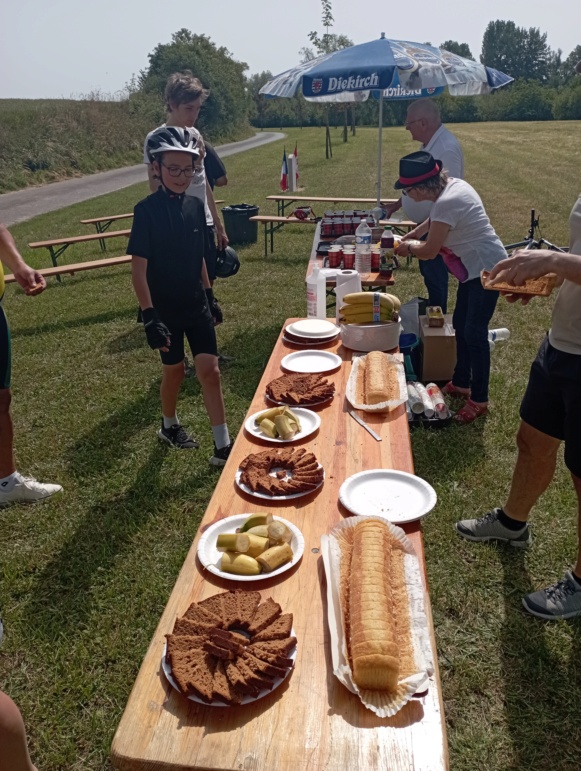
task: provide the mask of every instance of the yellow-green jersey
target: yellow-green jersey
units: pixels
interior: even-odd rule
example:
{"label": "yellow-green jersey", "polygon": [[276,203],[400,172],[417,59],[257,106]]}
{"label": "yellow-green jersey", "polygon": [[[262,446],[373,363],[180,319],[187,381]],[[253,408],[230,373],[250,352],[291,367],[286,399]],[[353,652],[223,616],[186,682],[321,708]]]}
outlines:
{"label": "yellow-green jersey", "polygon": [[2,264],[0,260],[0,300],[2,299],[4,292],[5,287],[4,272]]}

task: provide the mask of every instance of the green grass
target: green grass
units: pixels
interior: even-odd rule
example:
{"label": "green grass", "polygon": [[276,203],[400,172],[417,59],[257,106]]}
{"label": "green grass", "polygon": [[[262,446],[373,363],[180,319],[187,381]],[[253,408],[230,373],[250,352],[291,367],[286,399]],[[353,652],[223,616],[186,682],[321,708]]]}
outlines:
{"label": "green grass", "polygon": [[[77,274],[32,300],[10,285],[5,300],[14,340],[13,407],[18,467],[44,480],[62,482],[65,494],[41,507],[16,507],[0,512],[0,604],[8,635],[0,655],[0,684],[19,704],[26,719],[34,761],[42,771],[102,771],[107,768],[110,744],[143,657],[215,485],[218,474],[207,465],[213,442],[196,380],[185,382],[178,413],[202,443],[199,452],[167,453],[157,443],[160,367],[135,320],[136,304],[127,267]],[[581,633],[580,622],[547,625],[522,614],[521,594],[556,580],[575,557],[575,495],[563,464],[534,514],[536,544],[526,555],[460,541],[451,527],[458,518],[480,514],[503,501],[511,477],[519,404],[534,354],[550,321],[551,300],[536,300],[525,308],[500,302],[492,326],[510,328],[512,338],[494,349],[490,417],[472,426],[412,434],[416,471],[436,487],[439,503],[424,525],[426,556],[442,681],[452,769],[456,771],[577,770]],[[467,178],[479,189],[499,235],[506,241],[525,236],[531,206],[539,210],[546,237],[565,244],[569,209],[578,193],[578,167],[570,163],[578,122],[533,124],[478,124],[453,127],[465,149]],[[237,433],[284,319],[305,313],[304,273],[312,239],[311,228],[287,226],[275,236],[275,254],[263,259],[263,242],[240,249],[241,273],[216,285],[226,320],[219,333],[220,348],[237,359],[222,370],[230,432]],[[374,195],[376,130],[360,128],[345,146],[337,133],[333,159],[325,162],[323,129],[289,130],[286,149],[298,141],[301,181],[307,194]],[[27,241],[88,232],[78,219],[129,210],[147,192],[144,184],[17,225],[12,230],[30,264],[48,265],[48,254],[25,249]],[[276,210],[263,199],[278,190],[282,142],[228,158],[228,203],[258,203],[262,213]],[[416,148],[402,129],[385,130],[383,192],[391,188],[399,156]],[[421,279],[415,267],[398,272],[396,292],[404,301],[423,292]],[[65,254],[69,262],[99,257],[98,245],[74,246]],[[125,240],[108,244],[109,254],[123,253]]]}

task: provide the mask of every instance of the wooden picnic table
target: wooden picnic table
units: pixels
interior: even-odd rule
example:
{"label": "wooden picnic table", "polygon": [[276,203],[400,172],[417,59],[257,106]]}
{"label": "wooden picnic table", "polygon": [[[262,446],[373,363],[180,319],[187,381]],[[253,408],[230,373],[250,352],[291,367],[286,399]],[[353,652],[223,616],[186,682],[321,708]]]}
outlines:
{"label": "wooden picnic table", "polygon": [[[320,550],[320,539],[348,514],[338,501],[338,488],[347,477],[366,468],[391,468],[414,472],[406,413],[403,405],[384,417],[365,412],[364,417],[383,438],[379,443],[350,417],[344,394],[350,370],[351,353],[337,342],[325,349],[339,353],[344,362],[338,371],[326,376],[335,383],[337,392],[332,402],[317,409],[323,421],[317,433],[300,443],[315,454],[325,468],[326,478],[321,488],[308,496],[284,502],[272,502],[244,495],[233,481],[239,464],[248,454],[270,446],[240,431],[143,661],[113,742],[111,756],[114,767],[126,771],[184,771],[192,768],[207,771],[360,771],[445,771],[448,767],[446,736],[429,598],[426,603],[436,667],[425,696],[413,699],[393,717],[381,719],[368,710],[333,676],[326,611],[326,583]],[[290,675],[277,689],[254,703],[236,707],[212,707],[192,702],[169,686],[160,668],[165,634],[171,632],[176,616],[183,614],[190,603],[240,585],[273,597],[286,612],[292,612],[294,629],[298,639],[296,664]],[[298,566],[274,578],[243,585],[205,572],[195,555],[200,534],[214,522],[230,515],[270,510],[294,523],[303,533],[306,549]],[[280,334],[249,409],[249,415],[265,408],[265,384],[281,374],[280,360],[293,349],[285,344]],[[426,581],[421,528],[417,521],[404,527],[415,549]]]}
{"label": "wooden picnic table", "polygon": [[[80,220],[80,224],[95,225],[97,233],[101,233],[106,232],[113,222],[123,219],[129,219],[134,217],[134,212],[115,215],[107,215],[99,217]],[[224,200],[215,200],[216,205],[224,203]],[[104,251],[104,241],[102,247]]]}
{"label": "wooden picnic table", "polygon": [[[273,200],[277,202],[277,210],[279,215],[284,215],[285,209],[294,203],[301,202],[342,203],[352,203],[377,204],[377,198],[367,198],[355,197],[351,198],[341,197],[330,197],[308,196],[288,194],[284,195],[268,195],[265,200]],[[390,198],[381,198],[381,204],[395,203],[398,199]]]}

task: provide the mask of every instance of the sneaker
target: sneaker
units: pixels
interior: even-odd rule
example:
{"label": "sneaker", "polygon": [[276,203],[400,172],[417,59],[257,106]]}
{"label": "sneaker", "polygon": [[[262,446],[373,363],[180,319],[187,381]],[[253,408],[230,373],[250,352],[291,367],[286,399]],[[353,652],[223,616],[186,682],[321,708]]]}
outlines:
{"label": "sneaker", "polygon": [[231,452],[233,445],[232,441],[231,443],[220,449],[218,449],[214,443],[214,453],[210,460],[210,464],[219,467],[223,467],[225,464]]}
{"label": "sneaker", "polygon": [[13,503],[31,503],[45,500],[53,495],[62,491],[62,486],[58,485],[41,483],[31,477],[27,477],[17,474],[16,482],[12,488],[8,491],[4,491],[0,490],[0,506],[4,506]]}
{"label": "sneaker", "polygon": [[218,352],[218,361],[221,363],[232,363],[236,361],[235,357],[224,354],[220,352]]}
{"label": "sneaker", "polygon": [[534,616],[548,620],[573,618],[581,615],[581,587],[575,580],[571,571],[567,571],[564,578],[546,589],[526,595],[522,600],[524,608]]}
{"label": "sneaker", "polygon": [[167,429],[165,428],[162,420],[161,428],[158,432],[158,437],[175,448],[180,449],[191,449],[198,448],[199,444],[194,438],[190,437],[180,424],[176,424]]}
{"label": "sneaker", "polygon": [[497,541],[507,543],[516,548],[528,548],[532,541],[529,524],[525,523],[520,531],[513,531],[505,527],[499,520],[500,508],[495,508],[481,518],[460,521],[455,524],[455,528],[459,535],[468,540],[478,542]]}

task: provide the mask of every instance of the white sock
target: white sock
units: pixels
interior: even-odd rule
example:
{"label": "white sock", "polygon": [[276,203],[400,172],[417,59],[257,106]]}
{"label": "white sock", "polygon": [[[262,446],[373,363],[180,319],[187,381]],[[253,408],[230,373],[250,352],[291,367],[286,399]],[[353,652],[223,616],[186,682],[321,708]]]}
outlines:
{"label": "white sock", "polygon": [[0,479],[0,492],[8,492],[12,490],[16,482],[21,477],[16,471],[8,476]]}
{"label": "white sock", "polygon": [[163,416],[163,420],[164,428],[168,429],[175,425],[179,425],[179,421],[177,415],[177,414],[172,417],[169,417]]}
{"label": "white sock", "polygon": [[221,449],[226,446],[230,444],[230,439],[228,429],[226,423],[216,426],[212,426],[213,439],[217,449]]}

